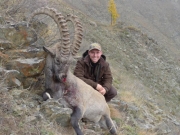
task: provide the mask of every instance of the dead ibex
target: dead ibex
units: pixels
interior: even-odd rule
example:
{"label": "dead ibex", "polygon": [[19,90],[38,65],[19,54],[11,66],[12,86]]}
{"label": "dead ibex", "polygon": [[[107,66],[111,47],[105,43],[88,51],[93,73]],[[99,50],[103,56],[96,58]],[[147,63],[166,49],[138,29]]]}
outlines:
{"label": "dead ibex", "polygon": [[[50,48],[44,47],[44,50],[49,53],[46,59],[45,72],[45,92],[43,95],[44,100],[51,98],[59,98],[63,97],[64,100],[73,111],[71,115],[71,123],[77,135],[83,135],[78,123],[83,118],[89,119],[90,121],[97,122],[103,117],[109,130],[111,134],[116,134],[117,131],[114,125],[110,116],[110,110],[105,100],[104,96],[95,90],[90,86],[80,79],[73,75],[69,69],[72,57],[74,57],[79,49],[82,39],[82,24],[78,21],[77,17],[69,15],[65,18],[60,14],[56,13],[55,9],[45,8],[40,8],[34,12],[30,18],[30,20],[36,15],[41,14],[45,14],[51,17],[56,22],[62,37],[62,42],[58,43],[54,48]],[[68,29],[67,24],[68,21],[71,21],[74,25],[75,32],[74,37],[73,44],[70,43],[70,38]]]}

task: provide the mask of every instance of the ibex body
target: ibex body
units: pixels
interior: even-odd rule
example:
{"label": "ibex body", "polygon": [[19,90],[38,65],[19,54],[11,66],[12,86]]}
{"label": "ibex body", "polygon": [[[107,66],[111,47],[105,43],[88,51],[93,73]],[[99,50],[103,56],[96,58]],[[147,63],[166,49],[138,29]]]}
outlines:
{"label": "ibex body", "polygon": [[111,119],[110,115],[110,111],[108,106],[103,95],[102,95],[91,87],[91,86],[87,84],[83,81],[77,77],[73,75],[70,71],[67,72],[67,76],[66,78],[62,78],[62,82],[64,80],[63,84],[61,84],[65,89],[64,93],[66,93],[63,96],[65,100],[70,106],[73,110],[73,112],[71,116],[71,123],[75,130],[78,135],[82,135],[82,133],[78,124],[78,123],[82,118],[86,118],[96,123],[103,117],[104,117],[107,126],[111,134],[116,134],[116,129]]}
{"label": "ibex body", "polygon": [[[66,103],[73,111],[71,115],[71,123],[77,135],[83,135],[78,123],[82,118],[86,118],[93,122],[97,122],[103,117],[105,118],[106,124],[111,134],[116,134],[117,132],[115,127],[110,116],[110,111],[108,106],[103,95],[102,95],[87,84],[83,81],[72,74],[69,69],[71,59],[77,52],[79,50],[82,39],[82,27],[76,17],[72,16],[67,16],[65,19],[61,14],[57,14],[53,9],[45,8],[41,8],[33,13],[30,19],[34,16],[38,14],[44,14],[48,15],[54,19],[57,24],[59,29],[62,36],[62,43],[57,44],[54,48],[48,48],[44,47],[44,50],[49,53],[46,59],[45,72],[45,91],[43,95],[44,100],[47,100],[49,98],[63,98]],[[68,21],[73,22],[75,29],[74,41],[71,46],[70,41],[67,25],[66,22]]]}

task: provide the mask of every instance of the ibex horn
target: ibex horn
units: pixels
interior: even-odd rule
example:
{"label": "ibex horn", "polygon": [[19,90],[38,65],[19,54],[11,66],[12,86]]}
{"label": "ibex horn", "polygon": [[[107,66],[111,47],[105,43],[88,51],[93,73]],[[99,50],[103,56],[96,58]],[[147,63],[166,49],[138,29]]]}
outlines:
{"label": "ibex horn", "polygon": [[29,22],[30,22],[32,18],[36,15],[40,14],[44,14],[50,16],[56,23],[60,32],[61,37],[62,41],[62,46],[60,43],[57,47],[58,50],[56,51],[61,51],[56,53],[59,54],[64,58],[65,58],[69,57],[70,51],[70,37],[69,32],[66,21],[65,20],[64,16],[61,15],[61,13],[57,13],[55,9],[50,8],[46,7],[42,7],[44,8],[40,8],[34,11],[34,12],[29,18]]}
{"label": "ibex horn", "polygon": [[70,50],[72,55],[75,56],[77,53],[81,45],[83,34],[82,24],[80,23],[76,16],[72,15],[67,15],[66,18],[67,23],[69,21],[71,21],[73,23],[75,32],[74,37],[71,48],[71,50]]}

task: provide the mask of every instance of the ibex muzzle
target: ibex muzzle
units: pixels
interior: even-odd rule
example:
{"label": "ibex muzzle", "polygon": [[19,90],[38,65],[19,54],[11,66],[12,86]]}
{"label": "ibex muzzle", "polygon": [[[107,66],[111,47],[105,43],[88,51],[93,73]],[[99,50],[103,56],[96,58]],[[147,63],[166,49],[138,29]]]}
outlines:
{"label": "ibex muzzle", "polygon": [[[87,84],[83,81],[72,74],[69,69],[71,58],[75,56],[79,49],[81,44],[82,38],[82,25],[75,16],[69,15],[64,18],[61,14],[56,13],[55,9],[45,8],[40,8],[34,12],[31,16],[29,20],[30,20],[36,15],[41,14],[45,14],[50,16],[57,23],[60,33],[62,36],[62,43],[58,43],[54,48],[48,48],[44,47],[44,49],[48,54],[46,59],[45,72],[45,91],[43,95],[44,100],[47,100],[49,98],[63,98],[65,102],[73,111],[71,115],[71,123],[77,135],[83,135],[78,123],[82,118],[86,118],[93,122],[97,122],[103,117],[109,130],[111,134],[117,134],[117,131],[112,120],[110,116],[110,111],[108,106],[103,95],[102,95]],[[68,30],[66,22],[71,21],[74,25],[75,32],[74,39],[72,44],[70,43],[70,39]]]}

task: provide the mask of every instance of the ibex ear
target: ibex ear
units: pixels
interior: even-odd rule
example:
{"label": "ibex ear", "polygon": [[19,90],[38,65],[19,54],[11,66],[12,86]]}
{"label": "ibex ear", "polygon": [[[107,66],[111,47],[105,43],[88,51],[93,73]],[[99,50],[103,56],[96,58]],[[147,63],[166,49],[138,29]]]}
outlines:
{"label": "ibex ear", "polygon": [[55,50],[47,47],[43,46],[44,51],[48,53],[53,57],[55,57]]}

